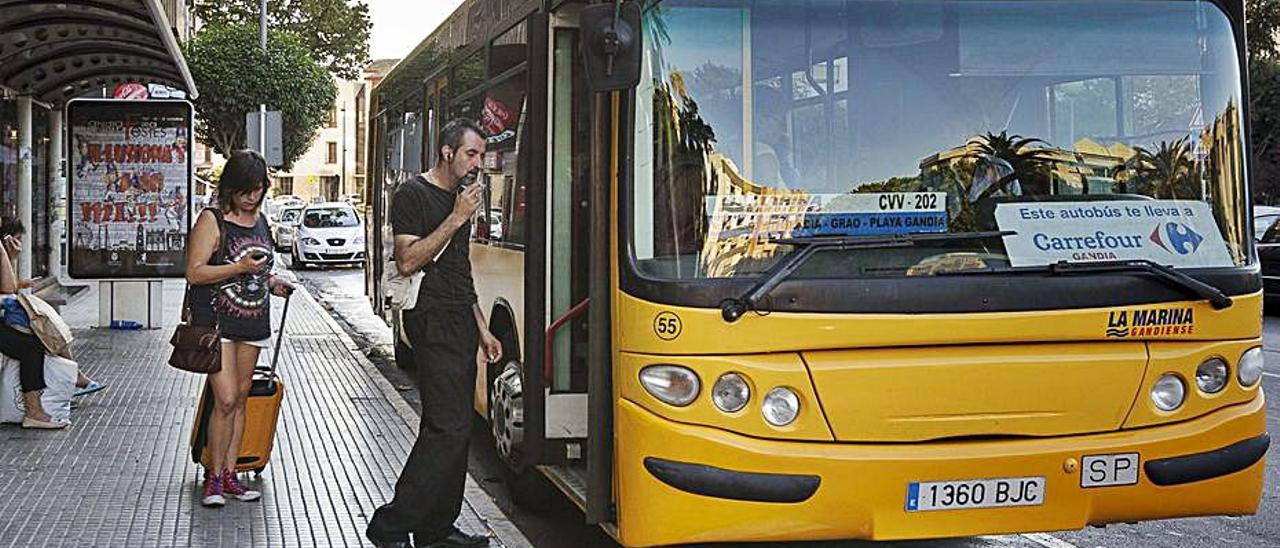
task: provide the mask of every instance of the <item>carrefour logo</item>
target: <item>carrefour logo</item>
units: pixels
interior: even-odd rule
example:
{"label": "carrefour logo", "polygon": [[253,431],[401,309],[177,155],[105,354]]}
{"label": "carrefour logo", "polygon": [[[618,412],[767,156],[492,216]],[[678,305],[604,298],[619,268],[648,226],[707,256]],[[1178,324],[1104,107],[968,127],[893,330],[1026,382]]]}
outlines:
{"label": "carrefour logo", "polygon": [[1157,225],[1150,235],[1150,240],[1164,250],[1181,255],[1189,255],[1195,252],[1204,240],[1203,236],[1185,224],[1176,222],[1165,222]]}

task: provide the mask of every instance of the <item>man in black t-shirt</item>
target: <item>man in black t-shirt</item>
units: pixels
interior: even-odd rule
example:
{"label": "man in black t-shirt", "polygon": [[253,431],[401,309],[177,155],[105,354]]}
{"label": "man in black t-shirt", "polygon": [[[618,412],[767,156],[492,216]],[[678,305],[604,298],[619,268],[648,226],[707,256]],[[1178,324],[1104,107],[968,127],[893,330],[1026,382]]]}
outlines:
{"label": "man in black t-shirt", "polygon": [[439,157],[436,167],[397,188],[391,203],[390,218],[394,235],[394,257],[399,274],[408,277],[420,271],[424,273],[416,306],[403,314],[403,326],[412,345],[422,403],[422,415],[418,437],[397,483],[393,500],[375,511],[365,534],[379,547],[409,548],[409,533],[413,533],[416,546],[488,546],[488,537],[460,531],[452,524],[460,513],[464,490],[478,349],[491,364],[502,358],[501,343],[490,333],[483,313],[478,304],[469,259],[470,220],[482,201],[483,184],[473,184],[487,146],[481,129],[471,120],[454,120],[441,129]]}

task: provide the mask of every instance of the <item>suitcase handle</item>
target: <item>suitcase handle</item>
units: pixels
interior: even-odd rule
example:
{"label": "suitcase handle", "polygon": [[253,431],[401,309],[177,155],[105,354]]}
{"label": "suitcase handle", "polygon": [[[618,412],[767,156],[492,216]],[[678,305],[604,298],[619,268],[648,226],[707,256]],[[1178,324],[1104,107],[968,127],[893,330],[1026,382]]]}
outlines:
{"label": "suitcase handle", "polygon": [[[277,377],[277,368],[279,356],[285,330],[288,311],[292,292],[288,292],[285,297],[285,301],[276,342],[274,346],[272,359],[270,368],[265,371],[269,373],[268,386],[274,389],[275,381]],[[257,370],[262,368],[255,368]]]}

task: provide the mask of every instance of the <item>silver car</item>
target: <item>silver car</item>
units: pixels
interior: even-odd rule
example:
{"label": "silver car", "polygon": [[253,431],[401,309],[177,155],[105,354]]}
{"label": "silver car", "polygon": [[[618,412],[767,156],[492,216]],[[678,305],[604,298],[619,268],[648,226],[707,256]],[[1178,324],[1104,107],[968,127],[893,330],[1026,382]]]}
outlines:
{"label": "silver car", "polygon": [[281,209],[279,220],[275,223],[273,236],[276,243],[277,250],[283,251],[287,251],[292,248],[298,225],[300,221],[302,212],[304,208],[301,204],[287,206]]}

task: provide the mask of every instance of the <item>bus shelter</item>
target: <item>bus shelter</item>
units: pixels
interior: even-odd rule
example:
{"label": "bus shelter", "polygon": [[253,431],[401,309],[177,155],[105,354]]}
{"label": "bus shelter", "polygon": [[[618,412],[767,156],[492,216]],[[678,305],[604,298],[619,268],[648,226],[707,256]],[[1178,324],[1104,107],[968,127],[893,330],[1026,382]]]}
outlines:
{"label": "bus shelter", "polygon": [[0,0],[0,214],[16,216],[27,227],[31,237],[19,260],[19,276],[57,278],[61,270],[60,244],[63,218],[54,211],[65,195],[65,180],[60,168],[65,154],[63,107],[72,98],[110,96],[111,91],[124,83],[158,84],[185,91],[190,99],[198,94],[178,43],[189,21],[186,3],[180,0]]}

